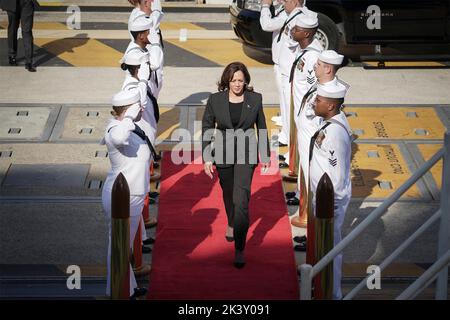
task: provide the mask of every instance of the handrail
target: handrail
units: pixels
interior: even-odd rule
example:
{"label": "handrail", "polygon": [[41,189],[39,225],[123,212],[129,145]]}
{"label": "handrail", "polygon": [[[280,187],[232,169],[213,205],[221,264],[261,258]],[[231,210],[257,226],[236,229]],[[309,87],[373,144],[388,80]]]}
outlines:
{"label": "handrail", "polygon": [[415,281],[404,291],[395,299],[397,300],[401,300],[414,299],[417,294],[421,291],[427,287],[439,276],[439,272],[443,269],[447,267],[450,262],[450,250],[448,250],[445,255],[444,255],[439,259],[426,271]]}
{"label": "handrail", "polygon": [[[392,262],[411,244],[420,236],[441,217],[441,210],[439,210],[431,217],[405,241],[390,255],[379,265],[380,271],[382,271]],[[354,288],[342,299],[349,300],[353,298],[361,289],[365,287],[367,280],[370,276],[367,276]]]}
{"label": "handrail", "polygon": [[404,183],[375,210],[370,213],[368,217],[361,222],[356,228],[336,245],[332,250],[313,266],[311,275],[311,279],[315,276],[339,254],[374,221],[384,214],[387,209],[395,202],[413,185],[432,167],[443,157],[445,149],[441,148],[431,159],[426,162]]}

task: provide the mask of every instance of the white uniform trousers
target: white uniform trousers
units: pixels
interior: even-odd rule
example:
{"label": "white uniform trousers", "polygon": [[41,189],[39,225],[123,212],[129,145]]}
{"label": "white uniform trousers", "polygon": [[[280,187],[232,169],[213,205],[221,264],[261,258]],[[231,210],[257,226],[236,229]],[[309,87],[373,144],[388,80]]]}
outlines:
{"label": "white uniform trousers", "polygon": [[289,144],[289,121],[290,117],[289,113],[290,109],[290,88],[289,77],[284,75],[279,71],[279,65],[274,65],[275,76],[279,94],[280,109],[280,113],[282,125],[280,134],[279,135],[278,141],[284,144]]}
{"label": "white uniform trousers", "polygon": [[[142,211],[143,209],[145,196],[144,195],[140,196],[130,196],[130,254],[131,254],[133,247],[135,236],[138,230],[139,224],[142,218]],[[105,190],[102,194],[102,203],[105,216],[108,225],[109,233],[108,249],[107,266],[107,278],[106,295],[110,296],[111,292],[110,284],[111,262],[111,194]],[[134,289],[137,288],[137,284],[133,270],[133,269],[130,263],[130,296],[134,295]]]}
{"label": "white uniform trousers", "polygon": [[290,117],[290,88],[289,77],[282,74],[279,74],[281,88],[279,97],[280,101],[280,107],[281,119],[282,125],[278,140],[281,143],[289,145],[289,141],[290,131],[289,132],[290,125],[289,121]]}

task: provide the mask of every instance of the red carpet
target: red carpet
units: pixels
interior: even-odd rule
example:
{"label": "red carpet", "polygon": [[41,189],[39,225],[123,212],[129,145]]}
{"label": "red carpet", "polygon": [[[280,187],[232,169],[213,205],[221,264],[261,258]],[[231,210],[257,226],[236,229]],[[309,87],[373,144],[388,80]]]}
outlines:
{"label": "red carpet", "polygon": [[224,237],[227,223],[217,172],[213,181],[203,172],[203,165],[197,159],[197,164],[177,165],[172,162],[170,154],[166,152],[162,161],[160,199],[156,240],[153,251],[148,299],[232,299],[236,300],[265,299],[299,299],[299,292],[289,220],[283,194],[280,174],[261,176],[259,166],[255,171],[252,187],[252,196],[250,206],[250,226],[245,253],[247,265],[241,270],[233,267],[234,251],[234,243],[227,242]]}

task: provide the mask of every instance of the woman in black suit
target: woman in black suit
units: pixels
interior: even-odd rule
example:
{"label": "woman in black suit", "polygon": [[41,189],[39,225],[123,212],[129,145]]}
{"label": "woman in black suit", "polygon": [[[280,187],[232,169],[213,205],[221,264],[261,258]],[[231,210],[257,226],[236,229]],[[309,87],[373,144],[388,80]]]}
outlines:
{"label": "woman in black suit", "polygon": [[251,184],[254,170],[259,161],[258,152],[263,164],[263,170],[267,170],[270,165],[270,150],[261,94],[254,92],[250,85],[250,75],[245,65],[239,62],[233,62],[226,67],[218,84],[218,92],[211,95],[208,100],[202,122],[202,143],[204,166],[204,171],[212,179],[215,165],[218,173],[228,220],[228,225],[225,238],[229,241],[235,241],[235,254],[234,267],[241,268],[245,266],[244,252],[246,238],[249,226],[248,206],[251,193]]}

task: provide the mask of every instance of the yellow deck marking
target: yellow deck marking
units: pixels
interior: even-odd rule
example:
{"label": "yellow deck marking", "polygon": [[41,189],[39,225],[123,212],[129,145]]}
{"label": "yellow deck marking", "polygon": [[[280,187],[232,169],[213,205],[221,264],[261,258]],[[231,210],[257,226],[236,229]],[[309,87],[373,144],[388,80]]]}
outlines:
{"label": "yellow deck marking", "polygon": [[[344,112],[356,112],[357,116],[348,117],[352,130],[363,129],[364,133],[357,136],[361,139],[442,139],[446,129],[433,109],[424,107],[412,108],[401,107],[397,108],[381,107],[347,107]],[[426,129],[427,135],[420,135],[416,134],[416,129]],[[408,117],[407,112],[415,112],[418,117]]]}
{"label": "yellow deck marking", "polygon": [[77,67],[86,67],[91,66],[96,67],[100,66],[111,67],[119,67],[119,61],[123,55],[121,52],[104,44],[99,41],[92,39],[75,39],[67,38],[58,40],[52,39],[35,39],[34,43],[47,51],[55,55],[59,58]]}
{"label": "yellow deck marking", "polygon": [[248,67],[271,67],[271,65],[261,63],[247,56],[243,51],[241,43],[233,40],[209,40],[195,39],[189,40],[185,42],[181,42],[177,40],[166,40],[169,42],[183,49],[209,60],[219,64],[225,66],[234,61],[240,61]]}
{"label": "yellow deck marking", "polygon": [[[441,67],[446,66],[445,64],[433,61],[386,61],[385,63],[385,67]],[[363,64],[374,67],[378,67],[378,61],[364,61]]]}
{"label": "yellow deck marking", "polygon": [[[353,144],[353,157],[351,167],[353,197],[364,198],[385,198],[389,196],[409,178],[411,174],[407,165],[401,154],[399,146],[391,144]],[[405,193],[404,197],[409,199],[422,197],[419,190],[415,185]],[[382,189],[380,182],[385,182],[391,184],[392,189]],[[368,157],[369,151],[377,153],[379,157]]]}
{"label": "yellow deck marking", "polygon": [[180,108],[176,107],[177,108],[164,108],[160,108],[160,119],[158,123],[157,140],[171,140],[171,136],[174,130],[180,127]]}
{"label": "yellow deck marking", "polygon": [[162,22],[160,26],[160,27],[162,31],[167,30],[178,30],[184,28],[184,29],[193,30],[203,30],[205,29],[201,27],[192,23],[184,22]]}
{"label": "yellow deck marking", "polygon": [[[423,157],[425,161],[428,161],[441,147],[442,149],[442,145],[432,144],[419,144],[417,146]],[[430,171],[439,189],[441,188],[442,182],[442,174],[443,164],[442,160],[439,160],[430,170]]]}

